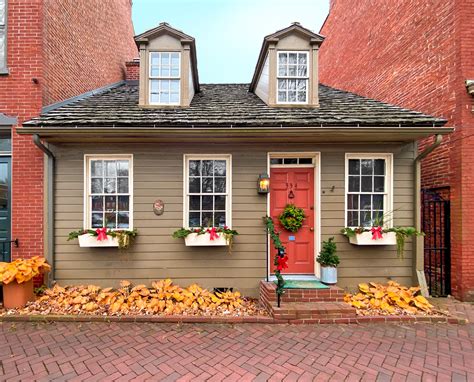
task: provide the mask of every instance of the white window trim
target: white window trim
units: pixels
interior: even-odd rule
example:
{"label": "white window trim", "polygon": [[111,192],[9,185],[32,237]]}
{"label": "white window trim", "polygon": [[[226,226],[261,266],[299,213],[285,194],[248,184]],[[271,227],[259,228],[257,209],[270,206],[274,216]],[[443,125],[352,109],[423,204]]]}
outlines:
{"label": "white window trim", "polygon": [[4,56],[4,60],[0,61],[0,74],[7,74],[9,73],[8,66],[8,59],[7,55],[8,51],[8,33],[7,29],[8,17],[8,0],[4,0],[5,2],[5,18],[4,22],[0,25],[0,33],[4,34],[4,53],[3,51]]}
{"label": "white window trim", "polygon": [[[384,223],[384,227],[389,228],[393,228],[393,167],[393,153],[345,153],[345,177],[344,181],[345,185],[344,200],[344,227],[348,227],[347,216],[347,200],[349,180],[349,159],[384,159],[386,164],[385,188],[386,190],[386,203],[384,203],[384,216],[388,216],[388,222]],[[353,229],[358,227],[349,227]]]}
{"label": "white window trim", "polygon": [[[84,229],[93,229],[91,226],[90,193],[90,188],[91,160],[129,160],[129,193],[130,197],[129,202],[129,227],[125,230],[133,230],[133,214],[134,210],[133,199],[133,183],[134,185],[133,176],[133,154],[84,154],[84,202],[83,206],[84,210],[84,214],[83,225]],[[113,230],[123,230],[122,228],[112,229]]]}
{"label": "white window trim", "polygon": [[[175,51],[169,50],[171,51],[153,51],[149,52],[148,79],[148,97],[150,105],[180,105],[181,101],[181,80],[182,82],[181,73],[182,70],[181,65],[181,52]],[[178,101],[176,102],[163,103],[159,102],[151,102],[151,80],[179,80]],[[152,76],[151,72],[152,68],[152,61],[151,59],[152,55],[157,53],[177,53],[179,57],[178,62],[179,60],[179,72],[178,76],[171,76],[171,71],[169,76]]]}
{"label": "white window trim", "polygon": [[232,227],[232,154],[184,154],[183,157],[183,227],[189,229],[189,205],[188,201],[189,169],[188,165],[190,160],[226,160],[226,191],[227,195],[226,200],[226,226],[231,229]]}
{"label": "white window trim", "polygon": [[[293,105],[297,104],[301,105],[308,104],[308,97],[310,82],[310,68],[311,66],[309,61],[310,59],[310,52],[306,50],[296,51],[291,51],[281,50],[277,51],[276,64],[276,92],[275,90],[276,103],[279,104]],[[294,53],[305,53],[307,57],[307,73],[306,77],[294,76],[279,76],[279,53],[287,53],[285,54]],[[283,102],[278,100],[278,79],[306,79],[306,98],[304,102],[297,102],[299,101],[293,102],[285,101]]]}

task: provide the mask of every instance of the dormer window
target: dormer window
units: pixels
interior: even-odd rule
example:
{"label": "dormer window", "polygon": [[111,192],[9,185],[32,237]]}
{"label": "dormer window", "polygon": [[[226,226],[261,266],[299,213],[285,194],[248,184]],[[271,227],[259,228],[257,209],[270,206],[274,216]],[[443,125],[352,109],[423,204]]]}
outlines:
{"label": "dormer window", "polygon": [[176,105],[180,104],[180,92],[181,82],[180,84],[181,72],[180,68],[181,54],[178,52],[151,52],[150,55],[150,104],[159,105]]}
{"label": "dormer window", "polygon": [[278,54],[278,76],[277,74],[278,103],[288,104],[303,103],[308,103],[308,57],[308,52],[280,52]]}

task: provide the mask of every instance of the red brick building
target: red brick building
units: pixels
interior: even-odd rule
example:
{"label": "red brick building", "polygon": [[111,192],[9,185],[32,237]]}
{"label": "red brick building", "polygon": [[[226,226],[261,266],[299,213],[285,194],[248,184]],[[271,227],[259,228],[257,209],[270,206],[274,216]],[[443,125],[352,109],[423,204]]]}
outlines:
{"label": "red brick building", "polygon": [[[0,144],[1,158],[0,168],[1,172],[0,241],[19,239],[19,246],[12,248],[11,258],[43,255],[46,251],[44,239],[44,210],[43,181],[44,175],[43,154],[33,143],[31,137],[20,136],[14,131],[21,126],[22,122],[90,92],[117,85],[124,80],[126,68],[124,63],[138,56],[133,37],[134,33],[131,17],[131,0],[93,0],[89,1],[63,0],[0,0],[0,128],[2,134]],[[1,254],[5,260],[11,257],[6,245]]]}
{"label": "red brick building", "polygon": [[[453,126],[456,130],[436,151],[423,162],[422,175],[422,187],[450,199],[451,207],[451,285],[452,295],[465,300],[474,300],[474,245],[471,241],[474,228],[474,165],[474,137],[471,131],[474,127],[474,89],[465,87],[474,77],[474,41],[471,34],[474,29],[474,4],[472,0],[411,0],[397,3],[391,0],[358,1],[356,7],[351,0],[331,0],[330,13],[321,30],[326,39],[320,53],[320,78],[322,83],[401,106],[448,119],[447,126]],[[420,147],[427,143],[421,142]]]}

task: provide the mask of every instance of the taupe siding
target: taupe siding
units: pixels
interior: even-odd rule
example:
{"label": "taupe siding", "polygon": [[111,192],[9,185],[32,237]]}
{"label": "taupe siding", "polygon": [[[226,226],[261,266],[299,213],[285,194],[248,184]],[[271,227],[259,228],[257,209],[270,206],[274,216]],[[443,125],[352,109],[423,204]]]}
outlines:
{"label": "taupe siding", "polygon": [[[61,283],[91,283],[116,286],[120,279],[129,279],[136,283],[147,283],[156,279],[170,277],[184,285],[195,281],[207,287],[234,287],[247,294],[256,295],[259,280],[266,277],[266,237],[262,220],[267,208],[266,197],[256,194],[256,180],[259,173],[266,171],[267,152],[302,151],[321,151],[321,231],[323,240],[331,236],[336,236],[341,262],[339,270],[340,285],[352,287],[362,280],[385,280],[392,277],[408,284],[412,281],[412,261],[411,245],[407,245],[406,259],[397,261],[395,247],[359,247],[351,245],[338,233],[344,224],[344,161],[346,152],[394,152],[394,195],[395,225],[413,225],[413,147],[373,146],[343,146],[273,145],[269,147],[246,145],[233,146],[225,145],[189,145],[129,144],[80,145],[64,144],[54,148],[57,155],[55,211],[56,225],[56,278]],[[68,231],[83,228],[83,154],[106,154],[111,153],[134,154],[134,226],[140,232],[135,244],[128,252],[109,249],[79,248],[77,241],[66,242]],[[183,225],[183,154],[232,154],[232,226],[241,233],[236,239],[232,254],[228,254],[226,248],[208,248],[186,247],[182,241],[171,238],[172,232]],[[165,213],[161,216],[153,215],[152,204],[156,198],[165,201]]]}

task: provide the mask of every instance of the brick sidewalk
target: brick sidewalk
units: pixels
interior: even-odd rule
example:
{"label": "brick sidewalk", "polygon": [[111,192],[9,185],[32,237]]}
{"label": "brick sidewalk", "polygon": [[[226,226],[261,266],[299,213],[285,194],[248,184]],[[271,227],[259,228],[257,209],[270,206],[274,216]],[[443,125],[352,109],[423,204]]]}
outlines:
{"label": "brick sidewalk", "polygon": [[250,324],[232,326],[224,325],[191,325],[108,323],[5,323],[0,324],[0,380],[158,380],[265,381],[308,381],[317,376],[317,380],[353,381],[420,380],[474,380],[474,325],[421,324],[409,325],[357,325],[297,326]]}

